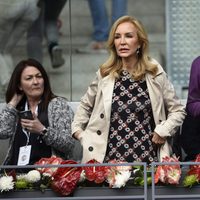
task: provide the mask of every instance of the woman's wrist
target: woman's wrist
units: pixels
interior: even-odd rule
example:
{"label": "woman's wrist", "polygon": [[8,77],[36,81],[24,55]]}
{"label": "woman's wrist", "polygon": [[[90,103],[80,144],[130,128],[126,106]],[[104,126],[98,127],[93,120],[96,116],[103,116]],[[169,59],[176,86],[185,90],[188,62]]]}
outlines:
{"label": "woman's wrist", "polygon": [[44,126],[40,132],[41,135],[45,135],[47,132],[48,131],[46,127]]}
{"label": "woman's wrist", "polygon": [[16,104],[12,102],[9,102],[8,105],[14,108],[16,108]]}
{"label": "woman's wrist", "polygon": [[79,139],[80,135],[80,131],[78,131],[74,133],[73,136],[75,139],[79,140],[80,138]]}
{"label": "woman's wrist", "polygon": [[10,100],[12,101],[8,102],[8,106],[9,105],[13,107],[16,108],[16,107],[18,103],[16,100]]}

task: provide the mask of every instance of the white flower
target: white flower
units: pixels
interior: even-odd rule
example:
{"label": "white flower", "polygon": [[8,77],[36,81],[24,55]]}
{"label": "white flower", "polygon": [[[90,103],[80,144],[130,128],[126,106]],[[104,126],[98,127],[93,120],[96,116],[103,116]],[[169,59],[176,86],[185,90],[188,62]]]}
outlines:
{"label": "white flower", "polygon": [[125,186],[127,181],[128,181],[131,175],[131,172],[129,171],[122,171],[118,173],[115,175],[115,180],[113,186],[112,184],[112,188],[120,188]]}
{"label": "white flower", "polygon": [[[121,172],[124,171],[128,171],[132,169],[132,166],[128,166],[124,165],[125,166],[116,166],[116,170]],[[126,162],[122,162],[120,163],[124,163]]]}
{"label": "white flower", "polygon": [[[125,186],[127,181],[128,181],[131,175],[131,171],[129,171],[133,168],[130,166],[123,165],[119,165],[117,166],[113,166],[109,168],[108,167],[107,173],[107,177],[106,179],[109,184],[109,187],[114,188],[120,188]],[[116,160],[112,160],[108,163],[111,163],[116,164],[114,163],[123,164],[127,162],[121,162]]]}
{"label": "white flower", "polygon": [[48,177],[51,177],[51,174],[45,172],[41,175]]}
{"label": "white flower", "polygon": [[79,182],[84,182],[86,178],[85,175],[85,171],[83,169],[82,172],[81,171]]}
{"label": "white flower", "polygon": [[27,175],[28,174],[19,174],[21,175],[17,175],[16,178],[18,180],[25,180]]}
{"label": "white flower", "polygon": [[11,176],[4,176],[0,178],[0,190],[1,192],[6,191],[12,190],[14,187],[13,177]]}
{"label": "white flower", "polygon": [[41,178],[40,172],[36,170],[32,170],[28,172],[26,176],[26,180],[31,183],[34,183],[40,180]]}

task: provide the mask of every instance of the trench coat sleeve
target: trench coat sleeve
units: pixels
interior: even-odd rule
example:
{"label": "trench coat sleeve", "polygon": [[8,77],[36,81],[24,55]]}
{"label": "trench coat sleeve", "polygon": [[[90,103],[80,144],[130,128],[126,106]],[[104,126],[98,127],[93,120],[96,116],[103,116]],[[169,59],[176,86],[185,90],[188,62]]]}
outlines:
{"label": "trench coat sleeve", "polygon": [[158,80],[161,87],[160,87],[163,100],[159,99],[156,100],[164,104],[160,106],[164,107],[161,109],[161,113],[157,113],[158,117],[156,124],[155,130],[153,130],[161,136],[161,137],[165,137],[172,136],[176,133],[178,129],[182,124],[186,114],[185,110],[185,106],[181,104],[181,100],[176,96],[175,90],[172,84],[169,80],[166,73],[163,71],[161,75],[158,75]]}
{"label": "trench coat sleeve", "polygon": [[189,88],[188,95],[187,106],[187,110],[193,117],[197,117],[200,116],[200,56],[193,61],[191,68],[190,77]]}
{"label": "trench coat sleeve", "polygon": [[89,86],[84,96],[81,98],[80,103],[75,114],[74,121],[73,119],[72,126],[72,135],[77,131],[84,131],[88,123],[94,106],[97,93],[99,79],[101,76],[100,77],[100,72],[99,70],[96,74],[96,76]]}
{"label": "trench coat sleeve", "polygon": [[74,114],[66,99],[61,97],[57,97],[52,100],[49,104],[48,109],[48,114],[49,126],[47,129],[47,133],[44,134],[43,138],[47,145],[50,145],[54,151],[55,150],[64,153],[66,158],[70,157],[72,156],[72,152],[75,144],[75,140],[71,135],[71,125],[73,118]]}

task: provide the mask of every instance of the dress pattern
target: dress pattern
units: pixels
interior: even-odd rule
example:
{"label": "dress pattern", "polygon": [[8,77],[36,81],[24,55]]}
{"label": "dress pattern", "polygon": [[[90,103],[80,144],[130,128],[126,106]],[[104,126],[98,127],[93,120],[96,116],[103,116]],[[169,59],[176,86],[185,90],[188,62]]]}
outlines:
{"label": "dress pattern", "polygon": [[147,162],[148,164],[154,161],[157,161],[156,152],[151,141],[153,127],[154,123],[152,111],[151,104],[147,87],[145,80],[135,81],[131,76],[128,71],[122,71],[119,79],[116,80],[115,83],[112,100],[111,118],[107,149],[106,155],[104,160],[107,162],[110,160],[115,159],[122,161],[133,162]]}

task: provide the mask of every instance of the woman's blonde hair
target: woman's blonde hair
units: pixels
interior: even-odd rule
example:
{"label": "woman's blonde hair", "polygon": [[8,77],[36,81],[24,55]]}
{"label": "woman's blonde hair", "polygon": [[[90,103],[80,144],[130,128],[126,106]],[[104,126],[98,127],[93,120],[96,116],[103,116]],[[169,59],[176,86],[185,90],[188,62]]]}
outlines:
{"label": "woman's blonde hair", "polygon": [[114,76],[115,77],[119,77],[119,75],[122,69],[122,59],[117,54],[114,43],[115,34],[117,27],[121,24],[125,22],[129,22],[133,24],[137,30],[137,34],[140,46],[139,52],[138,55],[138,60],[136,64],[135,69],[132,75],[135,80],[139,80],[143,78],[144,78],[146,72],[153,74],[151,75],[155,75],[157,71],[157,66],[151,62],[151,58],[150,58],[148,53],[149,47],[149,43],[147,35],[142,23],[133,17],[129,16],[123,16],[116,20],[116,21],[111,28],[109,35],[109,37],[107,43],[107,47],[110,54],[109,58],[108,59],[105,63],[100,66],[101,75],[104,77],[110,74]]}

